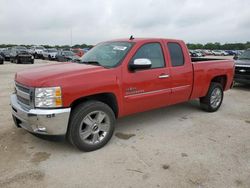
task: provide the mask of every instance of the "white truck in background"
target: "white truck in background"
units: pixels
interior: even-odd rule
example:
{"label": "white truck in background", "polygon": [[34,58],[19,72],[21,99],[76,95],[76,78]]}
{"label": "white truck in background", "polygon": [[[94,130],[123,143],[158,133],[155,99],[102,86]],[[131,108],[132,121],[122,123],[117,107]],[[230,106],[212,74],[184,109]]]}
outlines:
{"label": "white truck in background", "polygon": [[42,46],[32,46],[30,50],[30,51],[34,57],[34,58],[39,59],[39,58],[43,58],[43,52],[47,49]]}

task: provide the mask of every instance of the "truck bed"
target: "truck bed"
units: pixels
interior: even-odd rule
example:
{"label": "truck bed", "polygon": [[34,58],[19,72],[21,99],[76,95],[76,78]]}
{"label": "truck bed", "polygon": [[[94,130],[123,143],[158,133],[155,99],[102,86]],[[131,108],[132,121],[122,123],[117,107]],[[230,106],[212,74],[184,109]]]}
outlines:
{"label": "truck bed", "polygon": [[209,86],[209,85],[214,78],[215,80],[217,76],[223,76],[225,79],[224,87],[224,90],[229,90],[233,81],[234,67],[234,61],[230,59],[225,59],[205,58],[191,58],[193,69],[193,91],[190,99],[194,99],[200,97],[205,96],[208,90]]}
{"label": "truck bed", "polygon": [[194,62],[207,61],[213,61],[224,60],[228,60],[226,59],[213,58],[209,58],[197,57],[191,57],[191,61]]}

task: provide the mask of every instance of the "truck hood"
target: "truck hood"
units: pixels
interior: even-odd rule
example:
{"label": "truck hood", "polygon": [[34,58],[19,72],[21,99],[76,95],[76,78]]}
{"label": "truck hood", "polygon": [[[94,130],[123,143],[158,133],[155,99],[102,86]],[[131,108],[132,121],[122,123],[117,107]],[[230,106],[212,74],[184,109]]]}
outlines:
{"label": "truck hood", "polygon": [[81,74],[81,75],[85,75],[91,73],[106,70],[108,70],[100,66],[89,65],[76,63],[66,62],[64,63],[60,63],[51,65],[47,65],[29,69],[27,69],[23,71],[17,72],[15,76],[15,81],[21,84],[31,87],[41,87],[52,86],[55,82],[59,84],[58,86],[60,86],[60,82],[64,79]]}
{"label": "truck hood", "polygon": [[250,66],[250,60],[246,59],[247,60],[237,60],[235,63],[236,67],[238,65],[246,65]]}

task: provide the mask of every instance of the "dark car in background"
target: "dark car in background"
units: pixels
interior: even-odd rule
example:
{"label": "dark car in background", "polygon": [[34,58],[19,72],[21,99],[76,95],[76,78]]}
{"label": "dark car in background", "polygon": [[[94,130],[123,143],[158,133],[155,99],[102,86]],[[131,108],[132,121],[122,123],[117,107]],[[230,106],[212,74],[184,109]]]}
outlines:
{"label": "dark car in background", "polygon": [[71,51],[62,51],[58,52],[58,53],[56,57],[57,61],[62,62],[70,61],[74,61],[79,59],[79,56],[75,55],[75,53]]}
{"label": "dark car in background", "polygon": [[32,64],[34,63],[34,56],[30,53],[28,51],[26,47],[20,46],[16,46],[11,48],[10,56],[10,60],[12,63],[21,64],[29,63]]}
{"label": "dark car in background", "polygon": [[0,54],[0,64],[4,64],[4,59]]}
{"label": "dark car in background", "polygon": [[4,48],[0,53],[0,54],[4,59],[6,61],[10,61],[10,56],[11,48]]}
{"label": "dark car in background", "polygon": [[250,49],[246,50],[240,55],[238,56],[235,56],[235,72],[234,81],[238,83],[246,84],[250,84]]}
{"label": "dark car in background", "polygon": [[227,55],[234,55],[232,56],[237,55],[237,52],[234,50],[227,50],[225,51],[229,54]]}

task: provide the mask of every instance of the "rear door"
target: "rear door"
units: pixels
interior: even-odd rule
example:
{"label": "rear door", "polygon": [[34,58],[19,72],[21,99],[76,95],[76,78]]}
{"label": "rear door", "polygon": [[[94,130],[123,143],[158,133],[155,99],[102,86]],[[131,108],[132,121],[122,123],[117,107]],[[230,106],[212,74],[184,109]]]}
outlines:
{"label": "rear door", "polygon": [[171,104],[182,102],[189,100],[192,91],[193,79],[193,68],[190,59],[187,49],[186,45],[182,42],[172,41],[166,41],[165,44],[166,46],[170,64],[171,84],[172,91],[171,98]]}
{"label": "rear door", "polygon": [[144,43],[138,46],[137,49],[130,60],[128,64],[136,59],[143,58],[149,59],[152,63],[152,68],[145,70],[138,70],[131,72],[127,67],[122,69],[123,71],[123,83],[124,109],[125,115],[133,113],[145,111],[151,109],[156,108],[170,104],[171,86],[171,78],[169,68],[166,63],[164,56],[164,52],[162,48],[164,44],[162,41],[155,41],[157,42]]}

